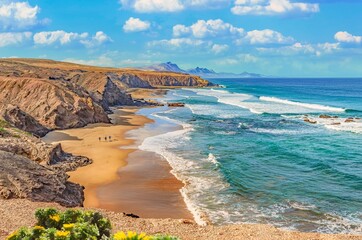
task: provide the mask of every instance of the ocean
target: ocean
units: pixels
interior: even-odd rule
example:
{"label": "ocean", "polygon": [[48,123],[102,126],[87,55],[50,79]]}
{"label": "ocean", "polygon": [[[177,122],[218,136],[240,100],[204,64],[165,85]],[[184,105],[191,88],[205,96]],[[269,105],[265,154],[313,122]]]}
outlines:
{"label": "ocean", "polygon": [[163,107],[139,112],[158,121],[166,121],[170,124],[181,125],[183,129],[177,130],[146,138],[139,148],[143,150],[156,152],[164,157],[173,168],[172,173],[186,185],[181,192],[190,211],[194,214],[196,221],[202,224],[207,220],[218,225],[240,223],[261,223],[270,224],[285,229],[313,232],[362,234],[362,79],[211,79],[213,83],[221,84],[224,88],[170,90],[165,98],[159,100],[167,102],[176,101],[185,102],[186,108],[171,108]]}

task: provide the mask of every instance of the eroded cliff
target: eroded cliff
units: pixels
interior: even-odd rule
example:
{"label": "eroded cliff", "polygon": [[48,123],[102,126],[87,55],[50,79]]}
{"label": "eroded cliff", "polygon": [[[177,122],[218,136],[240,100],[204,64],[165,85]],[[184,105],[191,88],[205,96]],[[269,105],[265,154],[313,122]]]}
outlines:
{"label": "eroded cliff", "polygon": [[107,115],[110,111],[110,106],[121,105],[135,105],[141,103],[135,102],[127,91],[131,88],[152,88],[164,86],[183,86],[204,87],[212,84],[199,77],[180,73],[145,71],[130,69],[102,68],[47,60],[31,59],[0,59],[0,115],[15,126],[21,129],[43,137],[47,132],[53,129],[64,129],[84,126],[90,123],[109,122]]}
{"label": "eroded cliff", "polygon": [[83,187],[77,184],[68,182],[68,176],[65,172],[74,170],[79,167],[90,164],[92,161],[86,157],[74,156],[63,151],[60,145],[55,145],[47,144],[35,137],[12,126],[4,120],[0,120],[0,197],[5,199],[16,198],[25,198],[36,201],[56,202],[68,207],[82,206],[84,200]]}

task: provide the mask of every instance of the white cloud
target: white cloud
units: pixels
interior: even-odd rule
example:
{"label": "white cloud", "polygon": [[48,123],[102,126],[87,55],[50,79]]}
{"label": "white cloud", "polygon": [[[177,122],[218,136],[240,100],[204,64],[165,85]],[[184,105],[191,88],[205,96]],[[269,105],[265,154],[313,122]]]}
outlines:
{"label": "white cloud", "polygon": [[232,57],[220,59],[217,59],[217,64],[224,65],[232,65],[250,63],[255,63],[259,61],[259,58],[253,55],[245,53],[241,53],[243,54],[238,54]]}
{"label": "white cloud", "polygon": [[190,34],[197,38],[214,37],[219,36],[223,36],[227,37],[231,35],[238,36],[242,35],[244,33],[244,29],[235,27],[229,23],[225,23],[220,19],[213,20],[199,20],[192,25],[188,27],[184,25],[177,25],[173,27],[173,36],[178,37]]}
{"label": "white cloud", "polygon": [[85,46],[90,48],[93,47],[99,46],[103,44],[108,42],[112,42],[113,41],[108,35],[101,31],[99,31],[89,40],[81,40],[80,42],[85,45]]}
{"label": "white cloud", "polygon": [[228,6],[231,2],[231,0],[184,0],[184,2],[185,6],[190,7],[200,7],[215,8],[224,7]]}
{"label": "white cloud", "polygon": [[227,51],[229,48],[229,46],[225,44],[219,45],[221,44],[214,44],[211,49],[212,52],[216,54],[217,54]]}
{"label": "white cloud", "polygon": [[266,30],[255,30],[247,32],[245,37],[242,38],[237,40],[235,43],[239,45],[244,43],[253,44],[289,44],[295,41],[292,37],[287,37],[283,35],[279,32],[268,29],[264,29]]}
{"label": "white cloud", "polygon": [[31,6],[28,2],[6,1],[0,1],[0,27],[4,30],[14,30],[25,29],[40,24],[45,21],[39,21],[37,18],[38,13],[40,12],[40,8],[37,6]]}
{"label": "white cloud", "polygon": [[190,33],[191,33],[191,29],[190,27],[186,27],[185,25],[178,24],[173,27],[173,35],[174,37],[178,37],[186,35]]}
{"label": "white cloud", "polygon": [[129,7],[133,9],[137,12],[175,12],[180,11],[184,9],[184,5],[178,0],[120,0],[121,5],[124,7]]}
{"label": "white cloud", "polygon": [[34,38],[34,43],[40,45],[50,45],[54,44],[59,43],[62,45],[68,44],[74,41],[79,40],[83,40],[87,38],[89,34],[88,33],[84,33],[78,34],[80,33],[67,32],[60,30],[57,31],[43,32],[36,33],[33,38]]}
{"label": "white cloud", "polygon": [[311,55],[318,56],[318,57],[325,54],[329,54],[334,52],[340,50],[340,46],[339,43],[330,43],[308,44],[303,44],[299,42],[297,42],[292,45],[280,47],[278,48],[257,48],[258,51],[265,54],[269,54],[281,56],[300,55],[302,54],[307,55]]}
{"label": "white cloud", "polygon": [[204,8],[213,9],[218,8],[227,7],[231,4],[232,0],[119,0],[120,4],[125,8],[130,8],[138,12],[146,13],[147,12],[176,12],[181,11],[187,9],[206,9]]}
{"label": "white cloud", "polygon": [[345,43],[353,43],[357,44],[362,42],[362,36],[355,36],[345,31],[339,31],[341,32],[337,32],[334,37],[338,42]]}
{"label": "white cloud", "polygon": [[166,46],[178,48],[186,46],[201,46],[207,44],[207,42],[203,41],[203,40],[187,38],[175,38],[167,40],[167,39],[157,41],[153,41],[147,44],[150,46]]}
{"label": "white cloud", "polygon": [[0,47],[4,47],[10,45],[15,45],[23,43],[23,42],[31,39],[32,33],[30,32],[25,32],[17,33],[7,32],[5,33],[0,33]]}
{"label": "white cloud", "polygon": [[130,17],[125,23],[123,27],[123,30],[126,32],[136,32],[145,31],[149,29],[151,25],[150,22],[146,21],[142,21],[141,19],[137,18]]}
{"label": "white cloud", "polygon": [[62,61],[68,62],[85,65],[96,66],[114,67],[116,64],[114,60],[110,57],[105,54],[106,55],[102,55],[94,59],[86,60],[70,58],[65,59]]}
{"label": "white cloud", "polygon": [[319,12],[319,4],[311,3],[296,2],[292,2],[289,0],[235,0],[235,6],[231,10],[233,14],[240,15],[300,15]]}

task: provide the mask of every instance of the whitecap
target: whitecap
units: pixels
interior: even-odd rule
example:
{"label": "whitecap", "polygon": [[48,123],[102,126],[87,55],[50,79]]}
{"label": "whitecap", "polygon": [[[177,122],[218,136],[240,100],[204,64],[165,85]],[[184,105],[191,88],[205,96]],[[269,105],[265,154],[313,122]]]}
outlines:
{"label": "whitecap", "polygon": [[329,112],[345,112],[346,109],[328,106],[318,104],[314,104],[298,102],[291,101],[289,100],[281,99],[274,97],[270,97],[262,96],[258,98],[262,101],[266,101],[268,102],[279,103],[289,105],[298,106],[303,107],[309,109],[324,111]]}

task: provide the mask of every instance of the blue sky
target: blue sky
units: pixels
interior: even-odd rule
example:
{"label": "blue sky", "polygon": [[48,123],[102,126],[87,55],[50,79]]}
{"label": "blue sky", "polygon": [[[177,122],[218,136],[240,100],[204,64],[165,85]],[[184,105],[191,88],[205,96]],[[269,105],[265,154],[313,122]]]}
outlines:
{"label": "blue sky", "polygon": [[205,67],[221,72],[253,72],[276,76],[293,77],[362,77],[362,1],[356,0],[200,0],[68,0],[57,1],[41,0],[18,1],[0,0],[0,57],[47,58],[101,66],[126,67],[145,66],[168,61],[176,62],[181,68]]}

